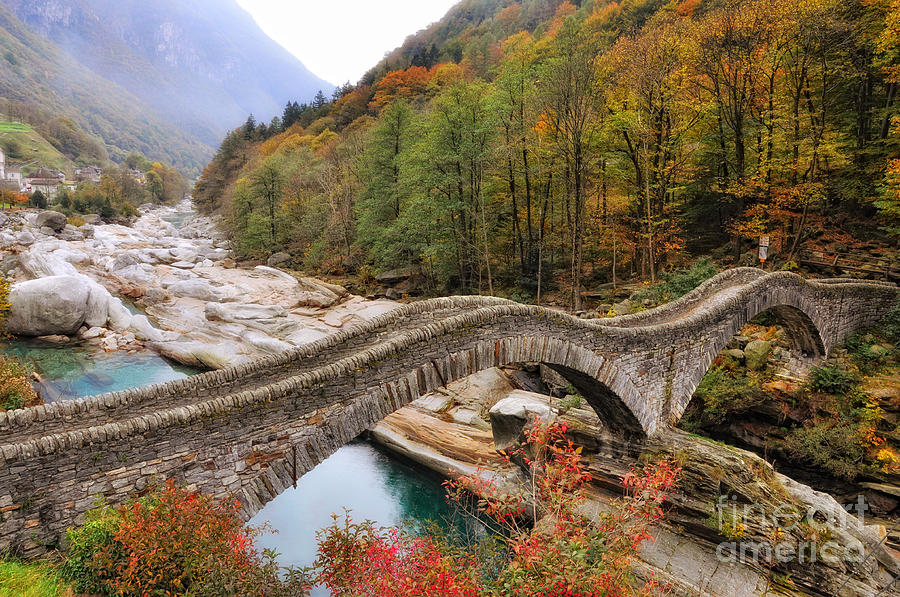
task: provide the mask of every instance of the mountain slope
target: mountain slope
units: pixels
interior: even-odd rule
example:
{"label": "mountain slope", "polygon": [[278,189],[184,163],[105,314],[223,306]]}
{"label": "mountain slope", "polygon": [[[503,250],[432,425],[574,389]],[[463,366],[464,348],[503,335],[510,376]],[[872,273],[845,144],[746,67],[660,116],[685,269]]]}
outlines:
{"label": "mountain slope", "polygon": [[[142,101],[119,86],[98,75],[61,51],[58,47],[31,31],[5,6],[0,3],[0,98],[36,106],[45,111],[71,119],[76,125],[104,142],[111,157],[121,159],[131,151],[139,151],[152,158],[191,168],[201,165],[209,156],[210,148],[162,117]],[[0,109],[9,111],[7,102]]]}
{"label": "mountain slope", "polygon": [[252,113],[264,115],[280,113],[285,103],[293,99],[311,99],[319,89],[329,93],[334,87],[315,76],[294,57],[263,33],[250,16],[232,0],[155,0],[151,2],[110,0],[3,0],[25,24],[96,73],[114,82],[205,143],[217,143],[225,133]]}

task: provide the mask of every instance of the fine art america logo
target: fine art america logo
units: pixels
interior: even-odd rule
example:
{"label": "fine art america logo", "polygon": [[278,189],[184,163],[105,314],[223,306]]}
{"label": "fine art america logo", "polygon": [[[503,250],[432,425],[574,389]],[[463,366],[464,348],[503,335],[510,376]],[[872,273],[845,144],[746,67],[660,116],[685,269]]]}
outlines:
{"label": "fine art america logo", "polygon": [[[736,496],[721,496],[715,507],[715,526],[721,536],[728,538],[717,546],[716,555],[719,561],[730,563],[737,562],[770,566],[781,563],[797,562],[801,564],[845,562],[863,564],[871,552],[880,549],[881,543],[874,547],[865,545],[855,538],[857,533],[846,532],[863,528],[868,507],[863,495],[859,495],[857,501],[844,506],[822,507],[811,505],[806,509],[784,504],[770,511],[760,504],[739,503]],[[762,530],[763,537],[749,538],[747,531],[752,528]]]}

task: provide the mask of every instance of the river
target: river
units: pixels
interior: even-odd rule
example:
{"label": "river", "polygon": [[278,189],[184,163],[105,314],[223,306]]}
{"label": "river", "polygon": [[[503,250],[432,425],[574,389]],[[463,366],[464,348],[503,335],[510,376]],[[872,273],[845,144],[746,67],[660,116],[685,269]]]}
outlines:
{"label": "river", "polygon": [[[453,524],[453,509],[446,503],[441,479],[433,473],[390,456],[369,442],[357,440],[344,447],[299,480],[296,488],[289,488],[269,504],[249,522],[255,526],[266,524],[274,531],[257,538],[258,549],[275,549],[279,554],[278,561],[285,566],[306,566],[312,564],[316,556],[316,531],[332,523],[332,515],[350,511],[354,521],[372,520],[380,526],[391,526],[406,523],[421,528],[432,520],[444,525]],[[98,353],[96,347],[77,345],[56,345],[35,340],[13,340],[6,343],[3,351],[27,362],[42,378],[39,389],[48,400],[63,400],[183,378],[197,371],[173,363],[149,351]],[[314,596],[328,595],[321,589],[316,589]]]}

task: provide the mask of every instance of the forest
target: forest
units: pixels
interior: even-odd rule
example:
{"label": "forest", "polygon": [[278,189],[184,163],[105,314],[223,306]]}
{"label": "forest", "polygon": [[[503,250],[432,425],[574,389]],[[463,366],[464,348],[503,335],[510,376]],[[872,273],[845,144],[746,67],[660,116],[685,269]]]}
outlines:
{"label": "forest", "polygon": [[793,269],[802,250],[829,242],[846,250],[861,243],[892,249],[900,232],[900,127],[895,101],[900,75],[900,0],[583,0],[579,3],[554,0],[467,0],[443,21],[411,38],[363,78],[309,104],[288,103],[283,114],[264,124],[252,117],[228,135],[193,189],[200,210],[225,214],[239,255],[260,260],[280,250],[292,254],[296,268],[326,274],[370,276],[396,268],[418,272],[422,293],[491,293],[539,303],[543,294],[555,289],[570,308],[580,310],[585,289],[631,277],[649,281],[703,253],[733,264],[753,265],[759,236],[771,237],[769,267]]}

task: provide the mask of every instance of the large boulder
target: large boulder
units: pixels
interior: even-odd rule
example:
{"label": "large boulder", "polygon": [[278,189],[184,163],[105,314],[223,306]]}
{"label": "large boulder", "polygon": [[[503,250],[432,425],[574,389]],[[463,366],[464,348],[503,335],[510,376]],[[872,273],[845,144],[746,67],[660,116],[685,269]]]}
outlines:
{"label": "large boulder", "polygon": [[9,297],[10,309],[7,328],[10,333],[23,336],[41,336],[58,334],[69,335],[75,334],[84,323],[86,310],[91,291],[91,287],[87,280],[79,276],[51,276],[17,284],[11,289]]}
{"label": "large boulder", "polygon": [[756,371],[764,369],[768,358],[772,350],[772,345],[769,341],[755,340],[748,343],[744,349],[744,353],[746,365],[749,370]]}
{"label": "large boulder", "polygon": [[518,390],[512,392],[505,398],[497,402],[490,410],[490,419],[495,448],[502,451],[524,440],[524,429],[538,420],[548,424],[556,415],[547,402],[547,397],[539,394]]}
{"label": "large boulder", "polygon": [[402,268],[392,270],[378,274],[375,278],[376,281],[382,284],[390,285],[398,283],[408,279],[418,274],[419,270],[416,266]]}
{"label": "large boulder", "polygon": [[34,221],[34,226],[38,228],[47,227],[58,233],[65,229],[67,223],[67,219],[65,215],[55,211],[47,210],[38,214]]}

